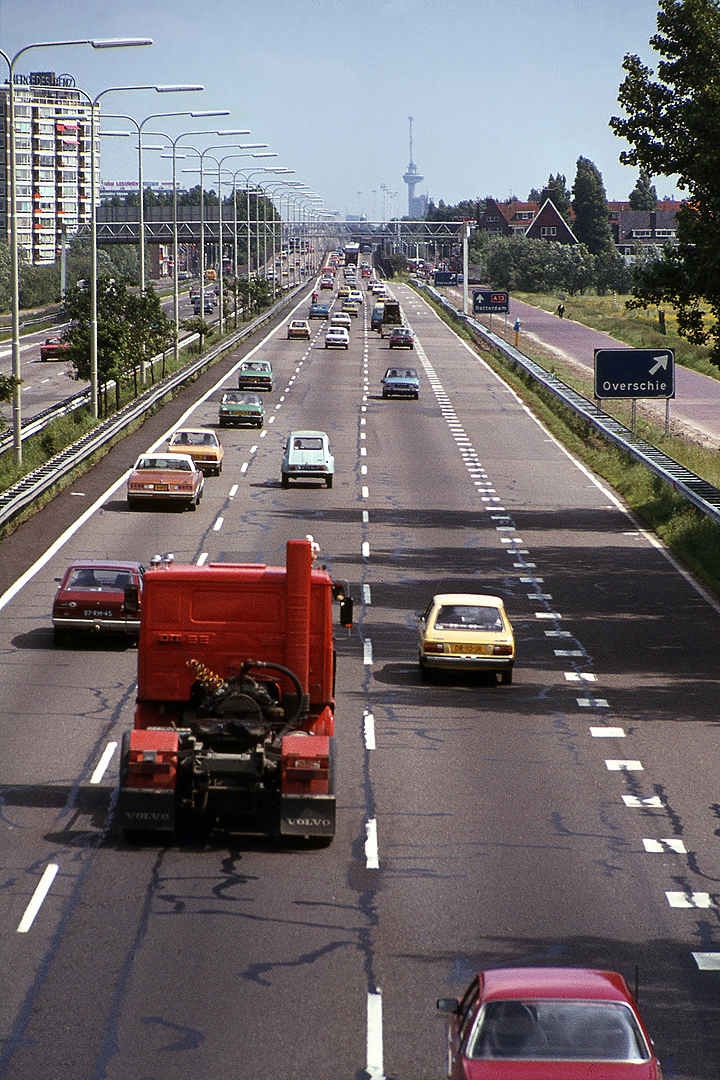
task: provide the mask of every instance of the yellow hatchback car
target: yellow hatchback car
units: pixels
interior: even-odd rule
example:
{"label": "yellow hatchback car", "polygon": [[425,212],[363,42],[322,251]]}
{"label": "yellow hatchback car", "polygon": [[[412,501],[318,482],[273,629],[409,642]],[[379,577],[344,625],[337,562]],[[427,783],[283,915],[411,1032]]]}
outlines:
{"label": "yellow hatchback car", "polygon": [[485,671],[499,673],[502,684],[511,684],[515,655],[515,647],[512,627],[507,617],[502,598],[492,595],[450,593],[435,595],[424,613],[419,613],[419,663],[421,679],[430,683],[434,670],[467,671]]}

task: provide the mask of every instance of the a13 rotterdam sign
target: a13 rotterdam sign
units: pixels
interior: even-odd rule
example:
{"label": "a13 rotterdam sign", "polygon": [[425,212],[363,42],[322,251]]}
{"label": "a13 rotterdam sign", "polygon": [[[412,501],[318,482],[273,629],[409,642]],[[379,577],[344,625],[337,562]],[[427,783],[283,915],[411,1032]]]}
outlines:
{"label": "a13 rotterdam sign", "polygon": [[675,397],[675,358],[673,349],[595,349],[594,354],[594,396],[599,399],[624,398],[628,399],[647,398],[669,399]]}

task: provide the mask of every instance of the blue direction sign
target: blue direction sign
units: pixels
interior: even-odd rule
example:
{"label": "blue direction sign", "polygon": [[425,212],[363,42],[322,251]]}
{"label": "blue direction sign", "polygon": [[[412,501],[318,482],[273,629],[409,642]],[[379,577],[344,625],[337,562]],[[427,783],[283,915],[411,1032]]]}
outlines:
{"label": "blue direction sign", "polygon": [[594,353],[595,397],[601,399],[675,398],[674,349],[595,349]]}
{"label": "blue direction sign", "polygon": [[484,314],[507,313],[509,310],[509,294],[507,291],[473,290],[473,314]]}

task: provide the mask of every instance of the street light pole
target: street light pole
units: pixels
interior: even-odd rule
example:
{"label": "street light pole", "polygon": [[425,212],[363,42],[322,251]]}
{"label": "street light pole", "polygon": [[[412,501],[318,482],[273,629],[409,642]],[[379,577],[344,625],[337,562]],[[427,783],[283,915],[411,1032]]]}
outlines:
{"label": "street light pole", "polygon": [[12,403],[14,464],[18,467],[22,465],[22,427],[20,351],[19,282],[19,267],[17,209],[15,99],[14,84],[16,63],[23,54],[32,49],[81,45],[89,45],[96,49],[144,46],[153,44],[150,38],[116,38],[112,39],[87,39],[31,43],[23,47],[11,58],[1,49],[0,54],[9,66],[9,110],[10,132],[9,146],[10,200],[10,225],[12,317],[12,355],[13,399]]}
{"label": "street light pole", "polygon": [[97,210],[95,146],[96,112],[100,99],[108,93],[149,90],[154,90],[159,93],[183,92],[187,87],[183,85],[136,85],[107,87],[92,99],[85,91],[78,90],[91,103],[91,291],[90,295],[91,303],[90,333],[91,337],[90,374],[91,414],[94,420],[98,419],[99,414],[98,399],[98,307],[97,284]]}

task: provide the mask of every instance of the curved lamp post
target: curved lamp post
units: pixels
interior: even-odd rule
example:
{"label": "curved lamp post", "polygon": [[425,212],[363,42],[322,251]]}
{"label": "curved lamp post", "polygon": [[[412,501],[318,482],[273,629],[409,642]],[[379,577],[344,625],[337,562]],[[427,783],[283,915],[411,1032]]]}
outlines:
{"label": "curved lamp post", "polygon": [[12,316],[12,372],[14,381],[12,409],[14,462],[18,466],[22,465],[22,422],[20,384],[20,330],[19,307],[19,280],[17,214],[16,163],[15,97],[14,90],[15,66],[20,57],[29,50],[41,48],[88,45],[96,49],[144,46],[153,44],[151,38],[117,38],[113,39],[87,39],[30,43],[23,47],[11,58],[0,49],[0,55],[7,62],[9,69],[9,122],[10,224]]}

